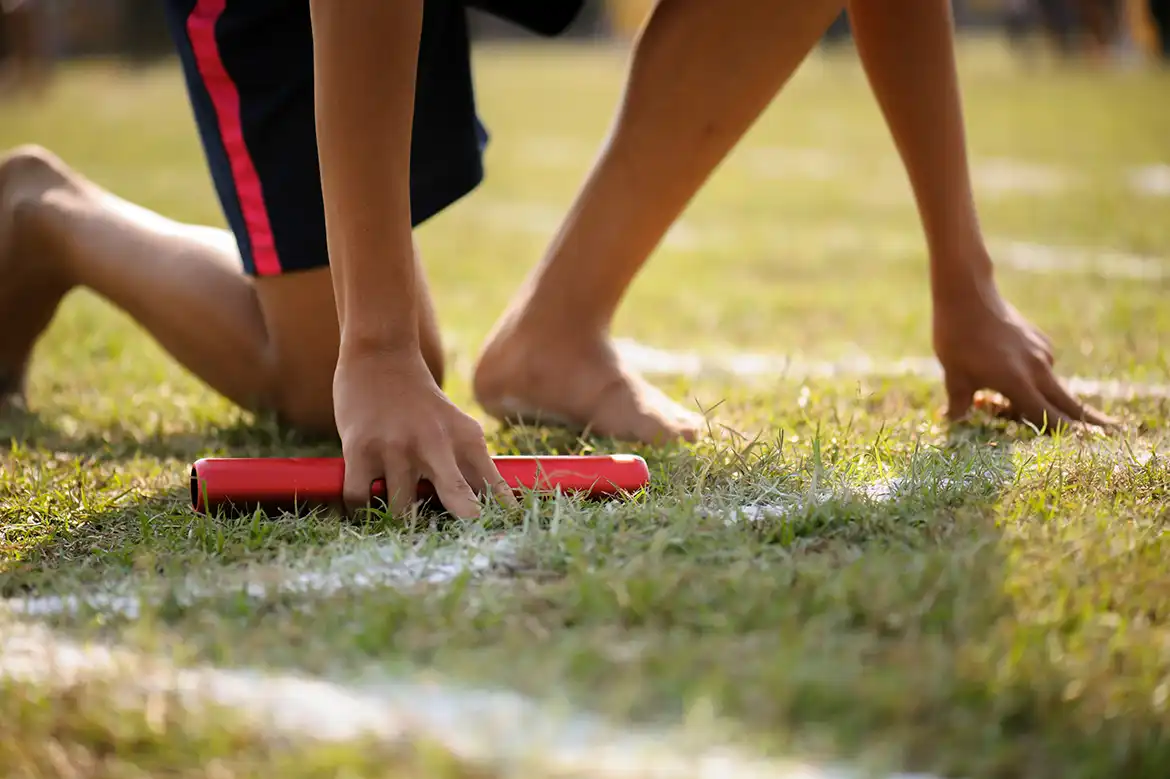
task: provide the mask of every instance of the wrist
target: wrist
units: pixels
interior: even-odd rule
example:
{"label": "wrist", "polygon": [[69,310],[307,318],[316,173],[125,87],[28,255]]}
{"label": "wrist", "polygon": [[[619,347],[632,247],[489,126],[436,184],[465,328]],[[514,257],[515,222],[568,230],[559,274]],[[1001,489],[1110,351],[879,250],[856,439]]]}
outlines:
{"label": "wrist", "polygon": [[339,348],[341,352],[350,355],[384,354],[388,356],[417,353],[420,348],[420,336],[413,296],[405,295],[370,295],[369,288],[360,293],[350,292],[347,296],[347,304],[339,319]]}
{"label": "wrist", "polygon": [[934,251],[931,255],[930,282],[933,300],[936,305],[958,305],[982,302],[986,303],[998,298],[994,275],[994,269],[989,255],[980,241],[973,250],[969,247],[957,250]]}
{"label": "wrist", "polygon": [[353,323],[343,323],[340,330],[339,352],[348,355],[366,355],[379,354],[387,356],[419,354],[420,350],[420,340],[416,320],[386,327],[386,322],[378,323],[359,322]]}
{"label": "wrist", "polygon": [[377,265],[370,263],[338,262],[334,272],[341,348],[348,353],[394,352],[417,350],[419,346],[417,283],[414,277],[413,256],[406,254],[406,260],[400,263],[384,262]]}

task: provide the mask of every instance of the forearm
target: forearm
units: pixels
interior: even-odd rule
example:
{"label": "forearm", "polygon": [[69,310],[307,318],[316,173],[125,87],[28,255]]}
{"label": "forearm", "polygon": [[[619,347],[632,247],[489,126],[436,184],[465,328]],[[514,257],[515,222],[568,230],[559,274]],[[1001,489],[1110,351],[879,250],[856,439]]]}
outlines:
{"label": "forearm", "polygon": [[952,288],[967,289],[972,282],[983,283],[991,279],[992,270],[985,252],[970,249],[982,244],[972,191],[954,47],[953,22],[948,0],[851,0],[848,9],[860,58],[910,179],[930,250],[932,283],[936,294]]}
{"label": "forearm", "polygon": [[316,125],[329,254],[343,346],[365,343],[380,349],[416,348],[418,343],[418,305],[413,257],[410,203],[410,151],[418,51],[424,0],[311,0],[315,70]]}

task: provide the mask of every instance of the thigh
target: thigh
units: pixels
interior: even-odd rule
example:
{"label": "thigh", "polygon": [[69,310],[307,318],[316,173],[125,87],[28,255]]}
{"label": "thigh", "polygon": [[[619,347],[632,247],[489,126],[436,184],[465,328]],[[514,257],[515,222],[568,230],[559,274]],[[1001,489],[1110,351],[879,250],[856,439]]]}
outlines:
{"label": "thigh", "polygon": [[335,434],[332,399],[332,383],[339,345],[339,330],[329,267],[319,268],[275,276],[256,278],[254,285],[268,333],[269,346],[278,369],[281,397],[278,403],[283,423],[303,431],[328,435]]}
{"label": "thigh", "polygon": [[[327,267],[328,256],[315,131],[312,34],[308,0],[167,0],[168,23],[181,59],[194,114],[220,203],[239,245],[246,273],[264,277]],[[411,166],[412,217],[417,226],[472,191],[483,180],[482,151],[488,137],[476,117],[465,9],[458,0],[426,0],[419,60]]]}

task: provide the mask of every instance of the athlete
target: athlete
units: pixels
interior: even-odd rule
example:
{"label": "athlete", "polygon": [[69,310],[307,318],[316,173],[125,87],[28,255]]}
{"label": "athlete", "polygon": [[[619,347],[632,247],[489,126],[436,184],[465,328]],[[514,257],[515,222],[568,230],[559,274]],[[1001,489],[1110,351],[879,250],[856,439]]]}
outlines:
{"label": "athlete", "polygon": [[[340,436],[346,464],[345,499],[351,508],[366,504],[372,480],[386,478],[393,511],[409,506],[418,477],[432,480],[444,505],[457,516],[476,516],[484,493],[513,501],[489,457],[481,427],[443,394],[440,340],[411,230],[478,184],[485,133],[474,116],[464,8],[454,1],[410,0],[311,0],[308,7],[282,0],[170,0],[169,11],[206,153],[231,232],[175,223],[105,192],[44,150],[20,150],[0,166],[0,311],[5,315],[0,361],[9,394],[19,394],[29,353],[66,291],[80,285],[96,291],[137,319],[179,361],[227,397],[248,408],[273,410],[292,426]],[[839,0],[660,0],[637,41],[622,105],[605,147],[547,255],[493,331],[476,367],[477,400],[494,416],[536,418],[648,443],[696,436],[700,420],[621,365],[607,339],[610,320],[629,284],[679,213],[789,77],[842,9]],[[965,416],[978,389],[999,390],[1018,416],[1040,424],[1113,422],[1069,395],[1055,376],[1049,340],[999,296],[973,204],[955,70],[950,5],[943,0],[867,0],[849,5],[852,28],[865,69],[909,173],[929,245],[935,349],[945,372],[951,418]],[[550,7],[538,0],[484,1],[501,12]],[[576,12],[571,7],[545,29],[562,29]]]}

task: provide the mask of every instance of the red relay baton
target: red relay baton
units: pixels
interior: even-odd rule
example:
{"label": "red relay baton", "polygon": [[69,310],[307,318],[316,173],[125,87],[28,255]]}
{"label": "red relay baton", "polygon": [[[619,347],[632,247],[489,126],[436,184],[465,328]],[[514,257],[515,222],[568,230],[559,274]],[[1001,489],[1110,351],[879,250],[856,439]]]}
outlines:
{"label": "red relay baton", "polygon": [[[284,511],[342,503],[345,460],[339,458],[204,458],[195,462],[191,469],[190,490],[193,509],[199,513],[215,513],[218,509]],[[591,498],[616,497],[639,490],[649,483],[649,470],[644,459],[635,455],[602,455],[598,456],[498,456],[492,458],[506,483],[515,491],[582,493]],[[434,487],[426,480],[419,482],[418,499],[423,500],[436,497]],[[386,487],[383,479],[372,483],[371,497],[386,501]]]}

